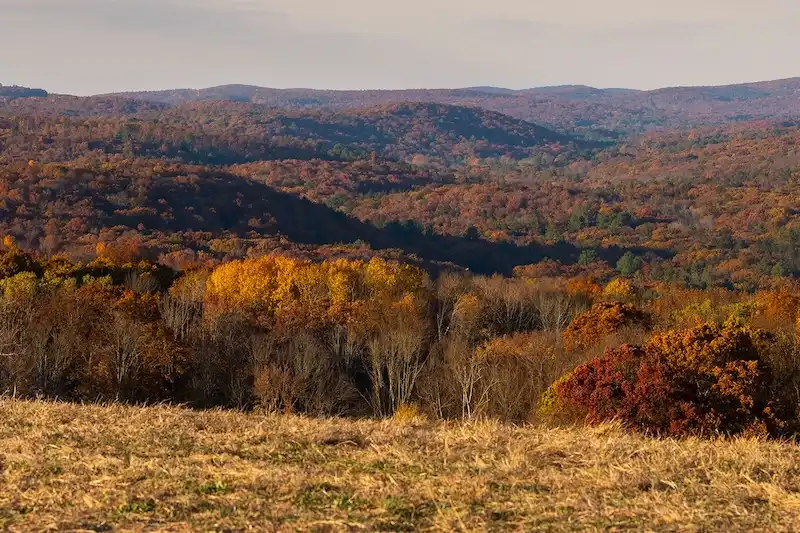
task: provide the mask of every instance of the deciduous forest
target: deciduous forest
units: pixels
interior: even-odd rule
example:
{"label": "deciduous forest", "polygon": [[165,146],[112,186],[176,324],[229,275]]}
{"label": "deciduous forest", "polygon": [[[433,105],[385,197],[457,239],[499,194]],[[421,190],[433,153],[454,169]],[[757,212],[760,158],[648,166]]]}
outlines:
{"label": "deciduous forest", "polygon": [[282,91],[232,86],[202,91],[128,94],[78,98],[17,87],[0,88],[0,393],[81,401],[163,402],[328,416],[383,417],[411,411],[442,419],[488,418],[522,424],[620,421],[630,428],[658,435],[736,434],[782,437],[797,433],[800,416],[800,107],[788,105],[796,80],[743,86],[639,92],[570,87],[520,91],[482,89],[361,93]]}

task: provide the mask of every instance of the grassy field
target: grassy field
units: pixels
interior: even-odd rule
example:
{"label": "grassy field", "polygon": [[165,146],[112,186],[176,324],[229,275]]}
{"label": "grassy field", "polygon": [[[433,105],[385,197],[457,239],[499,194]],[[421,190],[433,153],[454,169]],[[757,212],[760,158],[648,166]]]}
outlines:
{"label": "grassy field", "polygon": [[637,530],[672,531],[800,531],[800,448],[794,445],[754,441],[657,440],[628,434],[613,426],[575,429],[514,428],[493,423],[449,424],[409,421],[312,420],[298,417],[113,406],[91,406],[0,400],[0,529],[15,531],[346,531],[489,530],[598,531]]}

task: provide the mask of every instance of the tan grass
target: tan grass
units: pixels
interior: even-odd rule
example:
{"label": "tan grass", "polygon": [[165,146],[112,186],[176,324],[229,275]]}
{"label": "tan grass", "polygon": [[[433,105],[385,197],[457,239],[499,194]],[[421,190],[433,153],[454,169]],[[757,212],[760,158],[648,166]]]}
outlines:
{"label": "tan grass", "polygon": [[615,426],[570,429],[516,428],[485,422],[454,424],[424,422],[317,420],[288,416],[192,411],[166,407],[93,406],[0,400],[0,529],[15,531],[306,531],[459,531],[507,530],[532,531],[800,531],[800,449],[796,445],[752,440],[657,440],[625,433]]}

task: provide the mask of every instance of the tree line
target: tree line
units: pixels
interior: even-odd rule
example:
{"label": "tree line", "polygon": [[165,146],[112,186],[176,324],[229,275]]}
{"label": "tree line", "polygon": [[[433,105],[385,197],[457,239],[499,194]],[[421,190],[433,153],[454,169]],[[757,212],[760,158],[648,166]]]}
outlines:
{"label": "tree line", "polygon": [[409,407],[432,417],[451,419],[487,417],[513,422],[621,419],[633,427],[666,434],[761,432],[770,435],[790,435],[798,420],[798,316],[800,297],[796,286],[787,285],[753,295],[726,290],[702,291],[661,284],[640,285],[632,278],[619,277],[606,284],[590,278],[529,277],[523,270],[514,279],[451,273],[432,278],[416,266],[380,259],[314,261],[276,255],[226,262],[214,268],[179,272],[145,260],[120,257],[108,247],[99,247],[95,259],[80,265],[61,258],[44,259],[21,252],[8,238],[0,262],[0,389],[6,394],[85,401],[178,402],[195,406],[274,410],[320,416],[390,416]]}

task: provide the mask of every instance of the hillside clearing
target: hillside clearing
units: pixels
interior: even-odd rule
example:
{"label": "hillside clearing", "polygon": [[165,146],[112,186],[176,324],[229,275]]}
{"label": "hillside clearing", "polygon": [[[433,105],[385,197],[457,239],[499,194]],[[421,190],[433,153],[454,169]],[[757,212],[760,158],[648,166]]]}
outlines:
{"label": "hillside clearing", "polygon": [[517,428],[486,422],[467,424],[389,421],[316,420],[297,417],[214,411],[201,412],[168,407],[138,408],[0,400],[0,529],[15,531],[218,531],[367,530],[371,531],[530,530],[655,530],[797,531],[800,527],[800,448],[789,444],[743,439],[730,441],[658,440],[627,434],[615,426],[569,429]]}

